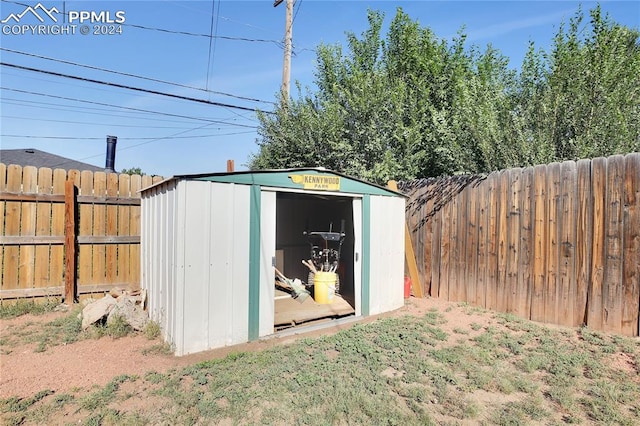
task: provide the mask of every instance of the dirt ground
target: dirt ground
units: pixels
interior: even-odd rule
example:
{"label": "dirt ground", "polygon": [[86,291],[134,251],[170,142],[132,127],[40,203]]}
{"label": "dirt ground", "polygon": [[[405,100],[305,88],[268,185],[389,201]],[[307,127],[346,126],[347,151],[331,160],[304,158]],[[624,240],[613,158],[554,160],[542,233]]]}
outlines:
{"label": "dirt ground", "polygon": [[[326,328],[305,333],[271,338],[264,340],[178,357],[171,355],[152,353],[144,354],[145,350],[158,345],[160,339],[150,340],[142,335],[133,335],[116,339],[108,337],[79,341],[71,344],[48,347],[44,352],[36,352],[36,343],[20,344],[0,353],[0,398],[6,398],[10,396],[26,397],[46,389],[62,392],[105,385],[117,375],[142,375],[149,371],[165,372],[172,369],[187,366],[201,361],[225,357],[230,352],[261,350],[275,345],[288,344],[302,337],[334,333],[355,323],[334,327]],[[446,330],[468,326],[471,322],[480,323],[491,321],[492,315],[461,315],[461,308],[457,304],[429,298],[418,299],[413,297],[407,300],[404,307],[382,316],[395,316],[408,314],[421,315],[435,307],[448,321],[441,327]],[[13,328],[26,323],[46,323],[68,314],[64,312],[55,312],[43,315],[25,315],[12,319],[0,320],[0,338]],[[359,322],[370,322],[381,316],[365,318]]]}

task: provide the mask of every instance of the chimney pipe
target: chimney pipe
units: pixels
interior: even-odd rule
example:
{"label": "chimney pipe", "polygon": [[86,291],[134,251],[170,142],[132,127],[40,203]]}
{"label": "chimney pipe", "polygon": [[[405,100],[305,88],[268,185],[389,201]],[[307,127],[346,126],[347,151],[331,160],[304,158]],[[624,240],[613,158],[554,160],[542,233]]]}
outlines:
{"label": "chimney pipe", "polygon": [[108,173],[115,173],[115,158],[117,138],[116,136],[111,136],[107,135],[107,145],[106,156],[105,171]]}

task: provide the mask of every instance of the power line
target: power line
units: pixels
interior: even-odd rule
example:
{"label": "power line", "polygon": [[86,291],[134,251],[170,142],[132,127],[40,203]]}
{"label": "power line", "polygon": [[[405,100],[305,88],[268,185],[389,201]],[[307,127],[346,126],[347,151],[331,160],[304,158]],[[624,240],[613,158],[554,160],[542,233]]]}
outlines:
{"label": "power line", "polygon": [[[69,105],[69,108],[61,108],[60,104],[3,97],[3,103],[10,105],[18,105],[22,107],[46,109],[51,109],[50,106],[56,107],[56,112],[67,111],[74,113],[80,112],[84,114],[123,118],[134,120],[162,121],[164,123],[175,123],[186,124],[186,121],[144,116],[137,116],[108,113],[114,111],[111,109],[103,108],[77,107]],[[34,117],[3,116],[3,117],[36,121],[48,121],[62,123],[94,125],[103,123],[95,123],[45,119]],[[152,125],[141,125],[137,126],[133,125],[117,124],[113,124],[113,126],[124,127],[138,127],[147,128]],[[238,127],[237,123],[230,121],[220,121],[219,124]],[[153,128],[181,129],[185,127],[175,127],[159,126],[152,124]],[[150,113],[134,111],[132,114],[142,114],[149,115]],[[248,121],[253,121],[252,119],[239,116]],[[87,110],[96,111],[91,112]]]}
{"label": "power line", "polygon": [[[155,137],[118,137],[118,140],[130,140],[132,141],[137,140],[154,141],[162,139],[162,140],[179,139],[206,138],[243,134],[255,133],[252,131],[247,131],[243,132],[238,132],[222,134],[197,135],[191,136],[177,136]],[[0,134],[0,137],[34,139],[44,139],[67,140],[104,140],[104,137],[88,137],[66,136],[49,136],[27,135]],[[199,129],[189,129],[186,131],[194,131]]]}
{"label": "power line", "polygon": [[[0,89],[21,93],[61,99],[71,101],[118,108],[139,112],[163,115],[168,116],[213,123],[222,124],[231,124],[219,120],[215,120],[199,117],[194,117],[177,114],[156,111],[143,109],[98,102],[60,96],[16,89],[8,88],[0,86]],[[232,124],[238,127],[255,128],[255,126],[251,126],[239,124]]]}
{"label": "power line", "polygon": [[[206,81],[206,88],[208,89],[209,85],[210,75],[210,70],[213,63],[215,52],[215,44],[213,36],[214,28],[217,35],[218,23],[219,22],[215,19],[216,15],[215,10],[215,0],[212,0],[212,8],[210,30],[209,46],[207,66]],[[218,13],[219,9],[220,2],[218,2]]]}
{"label": "power line", "polygon": [[88,65],[70,61],[19,51],[12,49],[0,47],[0,50],[6,51],[12,53],[23,55],[65,64],[91,69],[140,79],[180,87],[201,91],[244,100],[263,103],[274,104],[273,102],[252,98],[235,95],[223,92],[215,91],[188,85],[152,78],[124,72],[112,70],[95,66]]}
{"label": "power line", "polygon": [[[157,138],[137,144],[126,147],[119,148],[119,151],[122,151],[130,149],[151,143],[155,141],[163,140],[171,137],[175,137],[179,135],[193,131],[199,130],[204,128],[210,126],[210,124],[206,124],[190,130],[182,131],[166,137]],[[87,160],[92,158],[101,157],[105,154],[102,153],[82,158],[76,161],[82,161]],[[222,135],[218,136],[226,136],[240,134],[244,134],[245,132],[238,132],[240,133],[233,133]],[[61,165],[62,164],[51,166],[51,168]],[[247,132],[245,133],[254,133],[252,132]]]}
{"label": "power line", "polygon": [[39,73],[77,80],[87,82],[121,88],[136,91],[163,96],[184,100],[222,107],[232,108],[247,111],[255,111],[254,109],[235,105],[201,99],[152,90],[140,88],[132,86],[92,79],[61,73],[33,68],[4,62],[0,62],[0,65]]}
{"label": "power line", "polygon": [[[234,41],[255,42],[276,44],[277,46],[282,47],[282,43],[278,40],[254,38],[223,36],[200,33],[195,33],[187,31],[172,30],[161,28],[145,26],[127,23],[123,23],[118,25],[146,30],[161,32],[166,33],[198,37],[209,38],[214,37],[212,38]],[[34,6],[27,4],[9,0],[2,0],[2,2],[11,3],[25,7]],[[246,24],[223,17],[221,19],[255,28],[260,28],[249,24]],[[59,13],[66,16],[68,14]]]}
{"label": "power line", "polygon": [[147,129],[151,127],[154,129],[185,129],[185,127],[148,125],[134,125],[120,124],[91,122],[60,120],[47,119],[30,117],[3,115],[3,118],[9,118],[18,120],[22,120],[42,122],[49,122],[69,124],[75,124],[91,126],[102,125],[111,127],[134,128],[142,128]]}

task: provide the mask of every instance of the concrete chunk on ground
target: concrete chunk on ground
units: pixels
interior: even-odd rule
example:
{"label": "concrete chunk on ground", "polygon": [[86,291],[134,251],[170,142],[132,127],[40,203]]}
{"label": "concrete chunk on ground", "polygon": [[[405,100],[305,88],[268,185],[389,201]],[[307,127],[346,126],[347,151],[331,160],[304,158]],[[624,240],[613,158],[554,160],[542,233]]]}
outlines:
{"label": "concrete chunk on ground", "polygon": [[138,298],[134,296],[129,296],[123,295],[118,298],[115,305],[108,315],[107,324],[113,323],[115,316],[122,316],[130,326],[135,330],[139,331],[143,330],[149,320],[147,313],[143,309],[141,305],[136,303]]}
{"label": "concrete chunk on ground", "polygon": [[106,296],[91,303],[85,306],[82,311],[82,329],[85,329],[96,322],[100,320],[109,314],[118,301],[111,296],[106,294]]}

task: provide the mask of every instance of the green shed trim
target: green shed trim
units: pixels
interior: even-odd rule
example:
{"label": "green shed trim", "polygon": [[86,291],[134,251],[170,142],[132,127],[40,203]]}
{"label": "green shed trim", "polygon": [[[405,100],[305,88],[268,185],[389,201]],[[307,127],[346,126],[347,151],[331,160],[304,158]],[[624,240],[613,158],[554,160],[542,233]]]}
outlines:
{"label": "green shed trim", "polygon": [[252,185],[250,193],[250,224],[249,247],[249,292],[248,299],[249,304],[248,315],[248,340],[253,341],[259,339],[259,328],[260,308],[259,304],[260,286],[260,250],[261,228],[261,189],[259,185]]}
{"label": "green shed trim", "polygon": [[370,248],[371,242],[370,233],[367,231],[370,229],[371,213],[371,204],[370,195],[366,194],[363,196],[362,221],[362,226],[363,230],[362,237],[362,251],[361,304],[361,316],[368,316],[370,312]]}
{"label": "green shed trim", "polygon": [[[252,185],[267,187],[295,189],[299,190],[326,191],[349,194],[364,194],[390,196],[405,196],[400,193],[379,185],[368,182],[333,171],[319,168],[297,168],[291,169],[248,171],[175,176],[169,179],[180,179],[195,180]],[[339,189],[328,188],[324,189],[305,188],[304,183],[295,183],[291,176],[297,176],[302,177],[307,176],[316,177],[339,178]]]}

